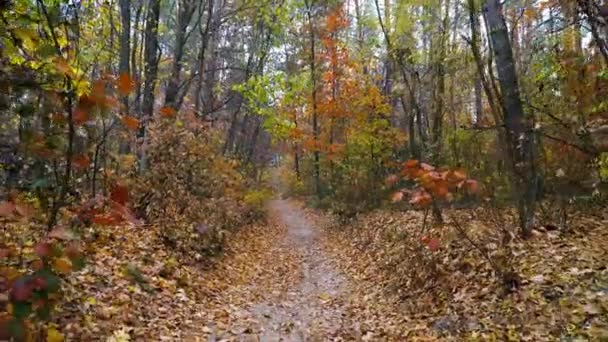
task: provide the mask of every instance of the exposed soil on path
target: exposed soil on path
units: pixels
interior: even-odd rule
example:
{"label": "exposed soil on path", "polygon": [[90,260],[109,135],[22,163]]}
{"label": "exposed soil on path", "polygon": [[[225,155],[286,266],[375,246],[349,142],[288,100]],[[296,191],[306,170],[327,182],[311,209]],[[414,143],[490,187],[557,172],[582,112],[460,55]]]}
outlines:
{"label": "exposed soil on path", "polygon": [[335,337],[342,325],[345,296],[348,292],[348,284],[345,280],[336,270],[334,266],[321,249],[317,240],[319,236],[318,228],[306,218],[304,212],[293,203],[283,200],[275,200],[270,203],[271,216],[286,228],[287,233],[279,243],[292,253],[296,253],[300,261],[298,278],[299,282],[286,293],[280,293],[269,301],[256,304],[253,308],[266,330],[259,335],[262,340],[305,341],[311,339],[318,340]]}
{"label": "exposed soil on path", "polygon": [[229,253],[229,257],[222,261],[216,273],[224,274],[227,278],[213,299],[213,309],[205,315],[208,322],[203,331],[204,340],[215,341],[285,341],[290,342],[315,341],[402,341],[405,321],[398,313],[398,309],[388,303],[373,282],[345,273],[343,262],[337,257],[331,236],[324,228],[330,222],[324,216],[304,207],[301,203],[289,200],[275,199],[268,204],[268,223],[239,238],[241,242],[239,249]]}
{"label": "exposed soil on path", "polygon": [[265,237],[271,240],[261,254],[252,255],[256,260],[250,260],[258,265],[253,266],[260,272],[243,283],[226,289],[218,300],[220,302],[228,301],[229,309],[219,313],[219,318],[226,313],[231,317],[225,325],[207,328],[212,331],[211,340],[260,341],[319,341],[339,339],[340,332],[344,325],[345,305],[349,292],[349,284],[321,248],[319,228],[307,217],[305,211],[296,203],[285,200],[274,200],[269,203],[269,227],[274,227],[274,235]]}

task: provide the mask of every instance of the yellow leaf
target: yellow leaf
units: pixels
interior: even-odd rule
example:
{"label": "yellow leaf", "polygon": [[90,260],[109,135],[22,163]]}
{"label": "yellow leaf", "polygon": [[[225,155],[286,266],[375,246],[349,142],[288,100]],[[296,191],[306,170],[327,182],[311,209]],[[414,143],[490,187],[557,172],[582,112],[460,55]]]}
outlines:
{"label": "yellow leaf", "polygon": [[36,40],[37,33],[33,30],[28,28],[17,28],[13,30],[13,34],[22,41],[23,46],[27,49],[30,50],[34,50],[36,46],[35,40]]}
{"label": "yellow leaf", "polygon": [[72,270],[72,265],[71,261],[67,258],[66,257],[62,257],[55,260],[53,264],[54,269],[59,273],[63,274],[67,274],[71,272]]}
{"label": "yellow leaf", "polygon": [[91,305],[96,305],[97,303],[96,298],[92,297],[88,297],[85,301]]}
{"label": "yellow leaf", "polygon": [[46,341],[49,342],[63,342],[64,340],[64,335],[58,331],[55,327],[51,327],[47,329],[47,336]]}
{"label": "yellow leaf", "polygon": [[131,341],[129,331],[127,328],[124,327],[119,330],[115,330],[112,335],[106,339],[106,342],[127,342]]}

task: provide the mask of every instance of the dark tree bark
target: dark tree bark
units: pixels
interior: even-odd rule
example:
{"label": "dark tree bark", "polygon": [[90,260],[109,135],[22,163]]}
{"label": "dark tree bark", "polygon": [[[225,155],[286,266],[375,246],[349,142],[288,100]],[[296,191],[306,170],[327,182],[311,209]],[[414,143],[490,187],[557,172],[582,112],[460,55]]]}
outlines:
{"label": "dark tree bark", "polygon": [[[319,139],[319,130],[317,100],[316,57],[316,41],[313,18],[313,9],[314,1],[305,0],[306,9],[306,13],[308,21],[308,25],[310,41],[310,58],[309,62],[312,85],[312,89],[311,93],[312,99],[312,119],[313,139],[315,142],[315,146]],[[320,152],[316,145],[313,155],[313,173],[315,184],[315,190],[318,198],[322,198],[322,193],[320,175]]]}
{"label": "dark tree bark", "polygon": [[146,121],[152,117],[154,106],[154,91],[156,87],[157,81],[158,66],[159,58],[158,28],[160,12],[160,0],[150,0],[146,18],[146,24],[144,42],[144,85],[142,109],[142,124],[140,132],[140,137],[145,136],[145,129]]}
{"label": "dark tree bark", "polygon": [[[119,0],[120,11],[121,17],[121,28],[120,49],[120,53],[119,70],[120,74],[130,75],[130,43],[131,25],[130,6],[131,8],[130,0]],[[123,104],[126,108],[128,112],[129,103],[128,102],[128,96],[124,96],[122,99]]]}
{"label": "dark tree bark", "polygon": [[534,167],[533,155],[534,143],[532,128],[525,117],[519,91],[518,81],[513,54],[509,38],[508,30],[499,0],[488,0],[484,7],[484,15],[487,22],[495,59],[501,95],[501,103],[503,108],[506,132],[511,154],[511,162],[514,175],[513,180],[513,189],[518,195],[518,206],[521,232],[524,237],[530,236],[533,226],[536,195],[536,173]]}
{"label": "dark tree bark", "polygon": [[206,75],[208,60],[207,58],[208,50],[213,50],[214,46],[208,49],[210,41],[216,37],[218,28],[216,23],[215,12],[220,12],[214,10],[214,6],[215,0],[207,0],[207,12],[205,25],[200,25],[201,43],[198,59],[198,75],[195,92],[195,112],[204,117],[209,109],[203,108],[209,103],[205,103],[206,98],[202,98],[203,87],[206,80],[212,75]]}
{"label": "dark tree bark", "polygon": [[173,51],[173,58],[172,62],[171,75],[168,82],[165,94],[165,106],[175,109],[176,111],[179,110],[179,105],[183,102],[178,99],[178,96],[183,96],[183,93],[180,95],[181,76],[181,72],[183,65],[183,57],[188,36],[187,31],[188,26],[192,18],[196,4],[195,0],[179,0],[177,19],[175,30],[175,45]]}

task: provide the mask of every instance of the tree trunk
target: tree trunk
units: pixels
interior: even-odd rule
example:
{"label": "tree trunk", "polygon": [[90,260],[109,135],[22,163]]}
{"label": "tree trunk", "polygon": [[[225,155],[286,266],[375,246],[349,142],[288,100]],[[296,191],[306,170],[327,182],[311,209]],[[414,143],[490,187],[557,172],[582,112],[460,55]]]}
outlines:
{"label": "tree trunk", "polygon": [[179,110],[178,104],[182,104],[178,97],[180,90],[181,71],[183,66],[182,58],[183,59],[185,45],[187,40],[187,28],[191,20],[194,10],[195,2],[191,0],[180,0],[178,3],[177,21],[175,31],[175,44],[173,52],[173,58],[171,71],[171,75],[169,79],[165,94],[165,106],[170,107],[177,111]]}
{"label": "tree trunk", "polygon": [[312,12],[313,3],[310,3],[309,0],[305,0],[309,27],[310,47],[310,72],[312,84],[312,89],[311,93],[312,101],[312,119],[313,139],[315,143],[315,147],[313,155],[313,173],[314,177],[316,194],[318,198],[322,197],[320,174],[320,152],[318,148],[319,136],[319,130],[317,100],[317,90],[316,67],[316,47],[313,17]]}
{"label": "tree trunk", "polygon": [[[120,9],[121,17],[121,28],[120,49],[120,53],[119,70],[120,74],[130,75],[130,37],[131,31],[130,0],[119,0]],[[128,96],[124,96],[122,99],[123,104],[128,112],[129,103],[128,100]]]}
{"label": "tree trunk", "polygon": [[146,24],[144,42],[144,76],[145,80],[143,93],[142,112],[142,118],[140,122],[140,126],[139,137],[143,139],[140,161],[140,170],[144,170],[146,166],[145,155],[145,142],[146,128],[148,121],[152,118],[154,107],[155,98],[154,93],[157,81],[158,65],[159,60],[158,55],[159,46],[158,39],[158,28],[160,12],[160,0],[150,0],[146,18]]}
{"label": "tree trunk", "polygon": [[506,134],[509,143],[513,173],[513,187],[518,196],[518,207],[521,232],[524,237],[529,236],[532,230],[536,196],[536,173],[534,169],[533,153],[534,143],[530,126],[526,120],[520,96],[517,74],[508,32],[501,6],[500,0],[489,0],[485,3],[484,15],[487,22],[495,59],[500,89],[502,97],[501,101],[505,118]]}
{"label": "tree trunk", "polygon": [[[119,66],[119,73],[122,75],[126,75],[130,77],[130,43],[131,25],[130,6],[131,8],[130,0],[119,0],[121,19],[120,57]],[[129,143],[126,139],[121,141],[120,146],[120,153],[129,153]],[[129,113],[129,96],[128,94],[120,98],[126,112]]]}
{"label": "tree trunk", "polygon": [[[194,97],[195,95],[195,112],[203,117],[206,117],[206,111],[204,107],[209,104],[205,102],[207,97],[202,94],[203,90],[203,86],[211,75],[206,75],[207,63],[207,57],[208,50],[213,51],[214,47],[212,43],[211,49],[209,49],[209,42],[215,39],[217,27],[213,27],[213,32],[209,32],[212,30],[212,26],[216,26],[214,19],[214,0],[208,0],[207,7],[207,12],[206,25],[202,26],[200,31],[201,37],[201,46],[198,58],[198,77]],[[203,100],[200,98],[203,96]]]}

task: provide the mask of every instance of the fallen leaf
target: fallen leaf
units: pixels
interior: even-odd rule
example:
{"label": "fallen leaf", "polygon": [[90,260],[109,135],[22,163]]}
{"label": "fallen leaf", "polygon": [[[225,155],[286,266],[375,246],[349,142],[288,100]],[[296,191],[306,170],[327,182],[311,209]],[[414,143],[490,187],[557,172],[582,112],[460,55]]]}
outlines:
{"label": "fallen leaf", "polygon": [[64,335],[58,331],[55,327],[51,327],[47,329],[47,334],[46,341],[49,342],[63,342],[64,340]]}

